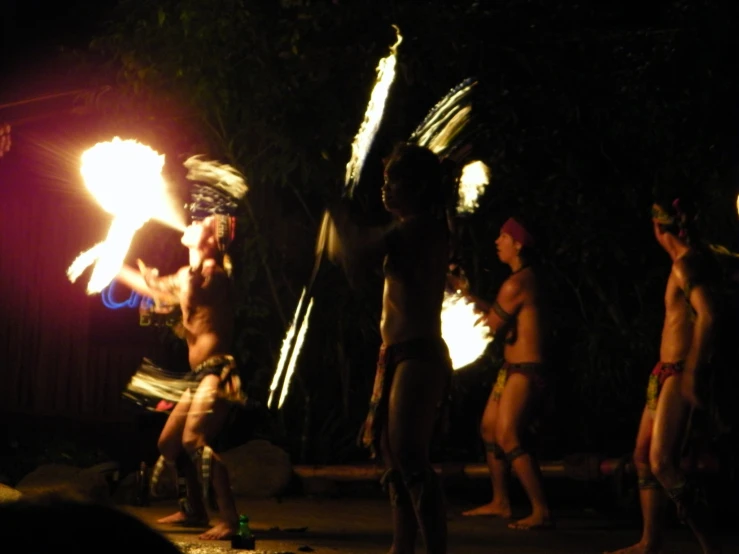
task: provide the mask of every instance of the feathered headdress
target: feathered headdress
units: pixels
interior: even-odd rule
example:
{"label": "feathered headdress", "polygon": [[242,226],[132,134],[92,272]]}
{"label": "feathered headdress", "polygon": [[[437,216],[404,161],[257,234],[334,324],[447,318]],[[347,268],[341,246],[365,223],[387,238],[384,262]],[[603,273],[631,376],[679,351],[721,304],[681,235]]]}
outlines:
{"label": "feathered headdress", "polygon": [[213,215],[213,231],[219,251],[224,254],[224,267],[229,274],[231,273],[231,262],[226,252],[235,235],[236,219],[235,215],[238,209],[240,200],[244,197],[248,189],[244,176],[231,166],[214,161],[204,160],[199,156],[192,156],[185,161],[184,165],[188,170],[186,178],[195,182],[191,189],[191,200],[188,207],[193,221],[197,221]]}
{"label": "feathered headdress", "polygon": [[188,170],[187,179],[195,182],[191,190],[191,200],[189,207],[192,219],[197,220],[216,214],[233,216],[236,212],[240,201],[245,195],[248,189],[243,175],[233,167],[214,161],[202,160],[200,156],[192,156],[185,161],[184,165]]}

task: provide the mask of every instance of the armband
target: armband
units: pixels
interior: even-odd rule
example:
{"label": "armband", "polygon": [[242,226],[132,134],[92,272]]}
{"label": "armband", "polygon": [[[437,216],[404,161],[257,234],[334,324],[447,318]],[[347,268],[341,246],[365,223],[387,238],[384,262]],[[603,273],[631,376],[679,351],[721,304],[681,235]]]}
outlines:
{"label": "armband", "polygon": [[502,308],[498,302],[496,302],[491,306],[491,310],[506,323],[510,321],[513,316],[507,312]]}

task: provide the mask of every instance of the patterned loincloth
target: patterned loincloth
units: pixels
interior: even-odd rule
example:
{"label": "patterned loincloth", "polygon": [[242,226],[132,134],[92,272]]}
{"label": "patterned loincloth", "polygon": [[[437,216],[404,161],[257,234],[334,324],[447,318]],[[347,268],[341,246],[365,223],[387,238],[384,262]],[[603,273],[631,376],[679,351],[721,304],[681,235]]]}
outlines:
{"label": "patterned loincloth", "polygon": [[543,392],[546,388],[547,384],[546,379],[546,365],[542,362],[536,362],[514,363],[505,362],[500,368],[492,391],[492,395],[494,399],[499,401],[501,397],[506,383],[510,375],[517,373],[527,376],[531,380],[538,392]]}
{"label": "patterned loincloth", "polygon": [[240,377],[233,355],[217,355],[208,359],[197,366],[191,371],[184,374],[180,374],[169,372],[159,367],[150,360],[145,358],[123,392],[124,397],[149,410],[169,412],[187,390],[194,392],[198,385],[207,376],[216,374],[219,378],[216,396],[234,404],[245,405],[246,401],[246,396],[242,390]]}
{"label": "patterned loincloth", "polygon": [[647,398],[646,403],[647,409],[651,412],[655,412],[657,407],[658,399],[664,385],[667,379],[672,376],[681,374],[684,369],[684,361],[676,362],[658,362],[653,369],[650,375],[647,390]]}

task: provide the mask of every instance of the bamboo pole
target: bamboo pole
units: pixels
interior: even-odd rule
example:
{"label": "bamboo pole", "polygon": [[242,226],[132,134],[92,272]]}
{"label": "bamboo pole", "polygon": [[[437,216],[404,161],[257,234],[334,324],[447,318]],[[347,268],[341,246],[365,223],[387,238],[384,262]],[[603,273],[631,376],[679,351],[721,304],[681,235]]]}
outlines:
{"label": "bamboo pole", "polygon": [[[540,461],[539,466],[544,478],[567,478],[580,481],[594,481],[607,477],[635,474],[635,469],[630,456],[603,459],[594,454],[581,454],[568,457],[562,460]],[[343,482],[379,480],[385,471],[382,466],[371,464],[356,464],[354,465],[338,465],[318,466],[300,465],[294,466],[294,473],[302,478],[318,478]],[[448,463],[434,464],[434,471],[444,477],[457,476],[472,479],[489,479],[488,465],[481,463]],[[690,470],[699,472],[717,472],[719,469],[717,460],[707,458],[697,462]]]}

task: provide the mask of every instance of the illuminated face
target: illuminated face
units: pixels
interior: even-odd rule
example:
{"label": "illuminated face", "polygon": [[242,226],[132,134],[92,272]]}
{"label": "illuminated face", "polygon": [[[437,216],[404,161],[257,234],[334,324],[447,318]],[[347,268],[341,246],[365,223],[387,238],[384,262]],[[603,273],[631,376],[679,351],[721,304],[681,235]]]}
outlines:
{"label": "illuminated face", "polygon": [[660,229],[660,223],[655,219],[652,220],[653,226],[653,230],[655,238],[660,246],[665,249],[667,249],[667,244],[666,240],[669,233]]}
{"label": "illuminated face", "polygon": [[382,194],[382,200],[386,210],[395,214],[403,214],[413,211],[414,207],[417,203],[417,192],[411,187],[404,183],[389,177],[386,169],[385,174],[385,181],[381,190]]}
{"label": "illuminated face", "polygon": [[521,244],[513,239],[510,234],[501,231],[499,236],[495,241],[498,258],[504,263],[509,264],[517,258],[521,247]]}
{"label": "illuminated face", "polygon": [[215,242],[213,234],[213,217],[208,217],[200,221],[194,221],[184,230],[181,243],[188,248],[204,251],[210,250],[215,247]]}

